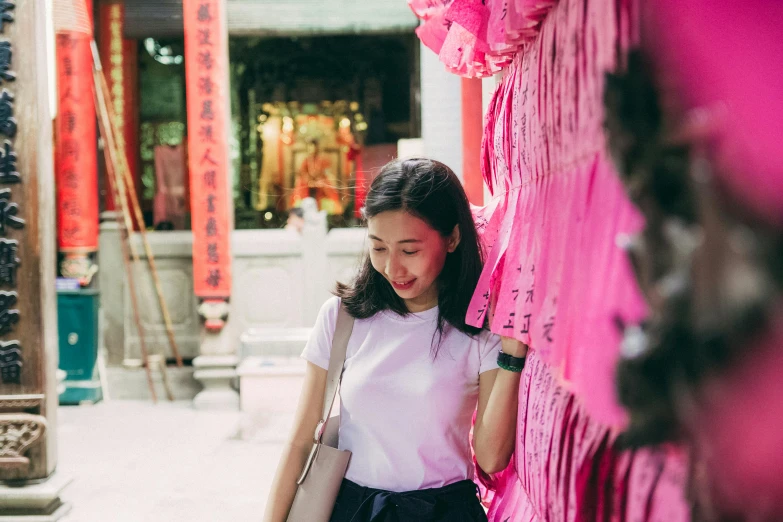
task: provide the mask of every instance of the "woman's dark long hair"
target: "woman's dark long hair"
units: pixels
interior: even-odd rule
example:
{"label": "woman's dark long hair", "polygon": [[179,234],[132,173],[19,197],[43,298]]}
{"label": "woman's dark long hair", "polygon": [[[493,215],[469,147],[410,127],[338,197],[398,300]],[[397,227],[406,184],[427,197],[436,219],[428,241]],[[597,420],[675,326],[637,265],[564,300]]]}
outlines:
{"label": "woman's dark long hair", "polygon": [[[438,341],[432,340],[435,353],[446,327],[451,326],[472,336],[481,330],[465,324],[466,312],[483,267],[483,256],[467,196],[457,176],[445,164],[432,160],[417,158],[393,161],[384,166],[373,182],[366,198],[364,213],[366,220],[388,211],[404,211],[424,221],[445,238],[451,235],[455,226],[459,227],[461,239],[455,251],[447,255],[444,267],[437,279],[439,315],[436,334]],[[361,319],[368,318],[383,310],[389,310],[403,316],[410,313],[403,300],[397,295],[388,281],[373,267],[368,253],[356,278],[350,285],[338,284],[335,292],[353,317]]]}

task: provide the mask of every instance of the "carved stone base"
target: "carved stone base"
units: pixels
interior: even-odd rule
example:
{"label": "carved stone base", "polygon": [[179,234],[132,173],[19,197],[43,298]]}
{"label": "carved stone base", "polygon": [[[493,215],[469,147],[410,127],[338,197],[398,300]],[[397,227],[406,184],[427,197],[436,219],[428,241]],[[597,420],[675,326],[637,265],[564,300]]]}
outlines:
{"label": "carved stone base", "polygon": [[98,270],[98,266],[94,264],[90,255],[86,253],[64,253],[64,257],[60,263],[60,272],[64,278],[68,278],[75,279],[79,281],[80,286],[85,287],[89,286]]}
{"label": "carved stone base", "polygon": [[72,506],[68,503],[63,503],[60,498],[61,492],[71,482],[70,478],[54,473],[45,481],[14,482],[12,486],[0,484],[0,522],[54,522],[60,520],[70,512]]}
{"label": "carved stone base", "polygon": [[236,369],[238,358],[232,355],[203,355],[193,359],[193,365],[195,369],[194,378],[203,384],[204,388],[194,399],[194,406],[198,409],[227,410],[239,410],[239,395],[234,386],[237,376]]}
{"label": "carved stone base", "polygon": [[30,466],[30,461],[25,454],[30,448],[42,440],[47,427],[46,417],[38,415],[19,413],[0,414],[0,468],[21,469],[25,470]]}

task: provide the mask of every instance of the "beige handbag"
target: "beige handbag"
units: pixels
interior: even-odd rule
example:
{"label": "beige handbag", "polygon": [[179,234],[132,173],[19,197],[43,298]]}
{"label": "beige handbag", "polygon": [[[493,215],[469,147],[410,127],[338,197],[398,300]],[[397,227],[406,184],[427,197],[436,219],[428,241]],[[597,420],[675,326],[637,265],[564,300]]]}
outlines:
{"label": "beige handbag", "polygon": [[351,451],[338,450],[339,416],[329,418],[339,387],[348,344],[352,332],[354,320],[341,305],[338,314],[332,346],[324,398],[323,413],[314,433],[314,444],[300,477],[297,482],[298,488],[286,522],[329,522],[337,496],[351,457]]}

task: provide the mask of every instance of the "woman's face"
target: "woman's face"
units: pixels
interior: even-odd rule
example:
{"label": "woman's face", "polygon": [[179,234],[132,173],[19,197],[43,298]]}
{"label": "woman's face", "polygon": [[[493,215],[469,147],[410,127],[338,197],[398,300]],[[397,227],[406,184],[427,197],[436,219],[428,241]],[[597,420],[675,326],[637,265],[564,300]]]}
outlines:
{"label": "woman's face", "polygon": [[456,248],[459,242],[459,232],[457,226],[450,237],[445,238],[424,221],[404,211],[387,211],[368,219],[368,226],[370,242],[370,256],[373,267],[389,282],[395,291],[404,300],[410,312],[419,312],[432,308],[438,304],[438,291],[436,281],[445,264],[446,256]]}

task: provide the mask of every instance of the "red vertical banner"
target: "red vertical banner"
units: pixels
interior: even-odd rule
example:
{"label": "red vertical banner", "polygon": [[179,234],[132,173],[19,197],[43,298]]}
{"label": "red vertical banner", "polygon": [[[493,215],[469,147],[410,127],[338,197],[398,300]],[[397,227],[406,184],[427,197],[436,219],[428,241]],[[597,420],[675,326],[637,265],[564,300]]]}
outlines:
{"label": "red vertical banner", "polygon": [[74,253],[88,253],[98,251],[98,204],[96,118],[93,94],[92,58],[89,35],[73,32],[60,32],[56,38],[57,78],[59,108],[57,121],[55,166],[56,178],[58,249],[63,252]]}
{"label": "red vertical banner", "polygon": [[183,0],[189,160],[193,241],[193,270],[195,295],[203,299],[229,299],[231,287],[231,272],[229,182],[228,122],[230,117],[228,67],[228,41],[223,0]]}

